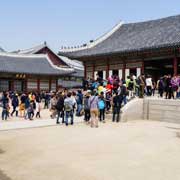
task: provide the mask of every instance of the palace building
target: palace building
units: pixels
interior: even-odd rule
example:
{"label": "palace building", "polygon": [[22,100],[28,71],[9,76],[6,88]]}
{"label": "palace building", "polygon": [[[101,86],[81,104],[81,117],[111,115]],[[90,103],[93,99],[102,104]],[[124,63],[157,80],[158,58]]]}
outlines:
{"label": "palace building", "polygon": [[72,60],[67,57],[63,56],[59,56],[48,46],[46,42],[45,42],[42,44],[29,49],[15,51],[15,53],[22,54],[42,54],[47,54],[49,58],[50,58],[54,65],[59,66],[57,67],[62,67],[66,69],[68,67],[73,69],[74,71],[74,73],[70,73],[65,75],[58,78],[58,82],[57,83],[58,87],[67,88],[74,88],[81,87],[82,85],[82,80],[84,76],[84,67],[82,63],[82,62],[76,60]]}
{"label": "palace building", "polygon": [[39,91],[37,92],[44,91],[55,91],[59,88],[71,88],[78,87],[82,86],[82,79],[84,75],[84,68],[82,63],[78,61],[72,60],[64,56],[59,56],[44,43],[35,47],[28,49],[24,50],[20,50],[9,53],[0,48],[0,91],[13,91],[22,92]]}
{"label": "palace building", "polygon": [[180,71],[180,15],[165,18],[143,22],[133,23],[123,24],[125,23],[120,23],[117,25],[109,32],[100,38],[94,41],[91,40],[88,44],[84,44],[83,46],[75,48],[66,48],[64,47],[60,50],[59,55],[63,55],[68,57],[72,59],[76,59],[82,61],[85,69],[84,74],[85,77],[95,78],[97,72],[104,80],[111,75],[119,75],[120,78],[126,78],[128,75],[133,74],[138,76],[142,73],[149,74],[153,76],[155,80],[156,79],[166,74],[177,75]]}
{"label": "palace building", "polygon": [[67,66],[65,67],[58,66],[54,64],[54,63],[47,54],[32,54],[24,54],[8,53],[0,52],[0,91],[12,91],[23,92],[38,91],[38,92],[43,90],[48,91],[52,91],[50,90],[56,91],[58,87],[58,81],[59,77],[66,76],[72,74],[75,70]]}

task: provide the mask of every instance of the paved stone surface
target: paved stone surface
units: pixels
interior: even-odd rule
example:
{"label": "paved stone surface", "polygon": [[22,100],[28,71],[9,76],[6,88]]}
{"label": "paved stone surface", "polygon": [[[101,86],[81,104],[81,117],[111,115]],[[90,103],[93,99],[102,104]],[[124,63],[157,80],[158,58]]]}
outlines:
{"label": "paved stone surface", "polygon": [[162,122],[150,121],[132,121],[125,123],[114,123],[108,122],[104,124],[100,124],[99,128],[92,128],[82,123],[76,124],[72,127],[56,126],[51,127],[9,131],[4,131],[0,132],[0,175],[0,179],[7,180],[80,180],[145,180],[180,180],[180,137],[180,125]]}
{"label": "paved stone surface", "polygon": [[[10,116],[7,121],[3,120],[5,121],[0,120],[0,131],[7,130],[21,129],[28,128],[46,127],[47,126],[55,126],[56,124],[56,118],[52,119],[50,117],[50,113],[49,109],[42,109],[41,112],[41,118],[34,118],[34,120],[33,121],[27,120],[21,117],[17,117],[13,116],[13,117]],[[74,122],[76,123],[83,122],[83,117],[75,117],[75,118]],[[2,107],[0,110],[0,116],[2,112]],[[60,121],[61,123],[61,118]]]}

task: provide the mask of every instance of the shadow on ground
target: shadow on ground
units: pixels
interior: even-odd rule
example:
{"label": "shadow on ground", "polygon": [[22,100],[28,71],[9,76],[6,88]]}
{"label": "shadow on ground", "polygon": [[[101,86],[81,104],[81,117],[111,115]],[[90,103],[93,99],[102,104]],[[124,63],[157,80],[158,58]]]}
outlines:
{"label": "shadow on ground", "polygon": [[180,128],[173,127],[169,127],[167,126],[166,128],[177,130],[180,130]]}
{"label": "shadow on ground", "polygon": [[5,174],[1,169],[0,171],[0,180],[13,180]]}
{"label": "shadow on ground", "polygon": [[5,152],[5,151],[1,149],[0,150],[0,154],[6,153]]}
{"label": "shadow on ground", "polygon": [[179,138],[180,138],[180,132],[176,132],[176,137]]}

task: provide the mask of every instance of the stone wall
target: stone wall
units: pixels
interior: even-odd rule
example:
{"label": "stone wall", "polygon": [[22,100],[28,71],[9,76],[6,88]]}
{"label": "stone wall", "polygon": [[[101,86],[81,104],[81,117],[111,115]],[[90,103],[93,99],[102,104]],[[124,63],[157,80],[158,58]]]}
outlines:
{"label": "stone wall", "polygon": [[135,98],[137,99],[134,99],[127,103],[122,109],[121,117],[121,121],[124,122],[131,120],[142,120],[143,118],[143,99]]}
{"label": "stone wall", "polygon": [[180,102],[179,100],[175,100],[159,99],[150,99],[146,98],[148,99],[144,99],[143,108],[143,119],[146,120],[155,120],[167,122],[176,123],[180,123]]}

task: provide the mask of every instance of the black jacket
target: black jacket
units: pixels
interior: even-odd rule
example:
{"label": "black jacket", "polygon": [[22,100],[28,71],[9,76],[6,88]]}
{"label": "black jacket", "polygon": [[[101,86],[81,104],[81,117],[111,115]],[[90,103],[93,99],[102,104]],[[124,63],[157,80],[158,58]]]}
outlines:
{"label": "black jacket", "polygon": [[121,95],[117,95],[113,97],[113,107],[115,107],[120,108],[122,103],[123,97]]}
{"label": "black jacket", "polygon": [[62,111],[64,107],[64,99],[61,95],[61,98],[60,96],[57,102],[56,107],[56,108],[58,111]]}

